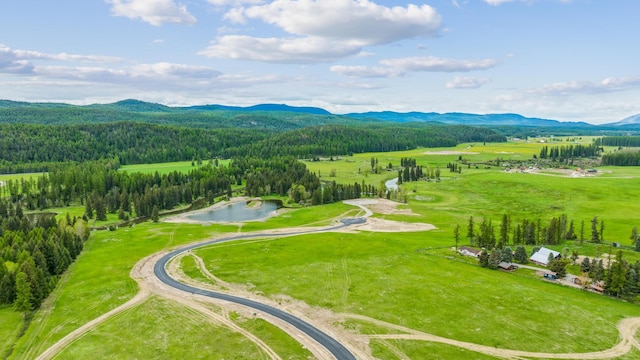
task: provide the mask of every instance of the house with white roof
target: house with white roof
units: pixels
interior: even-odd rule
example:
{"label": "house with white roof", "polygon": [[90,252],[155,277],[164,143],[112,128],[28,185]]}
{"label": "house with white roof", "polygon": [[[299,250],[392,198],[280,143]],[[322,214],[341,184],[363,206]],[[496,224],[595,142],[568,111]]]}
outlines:
{"label": "house with white roof", "polygon": [[561,254],[559,252],[548,249],[544,247],[542,247],[535,253],[531,256],[529,260],[532,262],[546,267],[548,265],[550,253],[553,257],[553,258],[557,259],[561,258]]}

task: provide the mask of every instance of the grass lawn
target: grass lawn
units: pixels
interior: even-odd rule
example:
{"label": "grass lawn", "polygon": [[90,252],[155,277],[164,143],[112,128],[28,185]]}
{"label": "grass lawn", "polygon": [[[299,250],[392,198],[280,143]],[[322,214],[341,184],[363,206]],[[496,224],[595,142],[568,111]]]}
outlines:
{"label": "grass lawn", "polygon": [[20,330],[23,325],[23,314],[15,311],[12,307],[7,306],[0,308],[0,356],[5,357],[5,355],[9,350]]}
{"label": "grass lawn", "polygon": [[498,359],[483,354],[452,346],[443,344],[419,341],[397,340],[383,340],[375,339],[370,342],[373,354],[376,358],[388,360],[399,360],[407,358],[412,359],[422,359],[427,353],[429,359],[443,360],[456,359],[468,359],[481,360]]}
{"label": "grass lawn", "polygon": [[[120,359],[265,359],[269,358],[256,345],[242,335],[226,328],[211,322],[203,315],[194,310],[172,301],[153,297],[144,303],[108,320],[70,345],[56,357],[62,359],[90,359],[101,353],[105,358]],[[96,349],[96,344],[100,344],[100,348]]]}
{"label": "grass lawn", "polygon": [[357,313],[444,337],[502,348],[536,351],[567,352],[571,351],[582,352],[601,350],[611,347],[618,341],[617,322],[625,317],[640,316],[640,307],[602,296],[548,283],[526,276],[487,270],[471,264],[453,260],[437,249],[448,241],[436,234],[433,238],[430,233],[396,234],[363,233],[359,234],[326,233],[250,243],[239,246],[220,245],[196,251],[204,260],[210,270],[226,281],[252,284],[267,295],[286,294],[314,305],[340,312]]}

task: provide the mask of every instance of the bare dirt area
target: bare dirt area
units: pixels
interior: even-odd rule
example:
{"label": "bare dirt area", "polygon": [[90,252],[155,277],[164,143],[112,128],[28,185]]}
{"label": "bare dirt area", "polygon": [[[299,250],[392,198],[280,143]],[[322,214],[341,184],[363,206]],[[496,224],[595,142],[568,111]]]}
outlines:
{"label": "bare dirt area", "polygon": [[423,154],[428,155],[472,155],[479,154],[478,152],[464,151],[452,151],[445,150],[441,151],[428,151],[423,153]]}
{"label": "bare dirt area", "polygon": [[360,224],[350,226],[348,231],[358,230],[376,232],[415,232],[433,230],[437,228],[432,224],[404,222],[376,218],[370,217],[374,213],[396,215],[418,216],[410,209],[398,209],[399,203],[385,199],[355,199],[353,200],[344,201],[345,203],[363,208],[366,213],[366,223]]}

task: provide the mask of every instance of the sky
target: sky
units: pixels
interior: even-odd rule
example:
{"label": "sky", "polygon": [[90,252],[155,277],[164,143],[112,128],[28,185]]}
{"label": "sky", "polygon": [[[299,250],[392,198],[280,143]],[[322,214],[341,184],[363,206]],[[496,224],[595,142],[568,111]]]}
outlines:
{"label": "sky", "polygon": [[411,1],[363,0],[4,0],[0,12],[0,99],[80,104],[107,103],[130,98],[173,106],[212,104],[243,106],[265,103],[320,107],[337,114],[365,111],[507,113],[566,121],[583,121],[596,124],[612,122],[640,113],[640,0],[445,0]]}

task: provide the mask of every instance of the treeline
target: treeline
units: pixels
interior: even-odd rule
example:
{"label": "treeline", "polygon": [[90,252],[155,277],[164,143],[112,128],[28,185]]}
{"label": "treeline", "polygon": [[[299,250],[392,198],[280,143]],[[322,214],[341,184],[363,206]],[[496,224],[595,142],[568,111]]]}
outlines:
{"label": "treeline", "polygon": [[640,147],[640,136],[607,136],[605,137],[598,138],[593,141],[596,146],[605,146],[628,147]]}
{"label": "treeline", "polygon": [[63,218],[57,223],[51,214],[45,214],[36,216],[24,214],[20,204],[15,204],[0,199],[0,304],[12,304],[17,311],[27,312],[39,307],[41,303],[54,288],[60,276],[68,267],[82,250],[84,241],[89,237],[89,230],[84,220],[69,217]]}
{"label": "treeline", "polygon": [[504,137],[490,130],[461,126],[383,126],[374,125],[350,126],[336,125],[312,127],[281,133],[273,133],[265,130],[227,129],[199,129],[128,122],[106,124],[60,125],[41,125],[5,124],[0,126],[0,173],[35,172],[51,171],[57,162],[81,162],[105,159],[115,159],[121,164],[149,163],[249,156],[253,157],[268,158],[276,156],[294,156],[298,158],[312,158],[316,156],[329,156],[368,152],[377,152],[412,149],[418,147],[434,147],[453,146],[461,142],[476,141],[507,141]]}
{"label": "treeline", "polygon": [[587,229],[583,220],[578,226],[564,214],[558,217],[553,217],[547,222],[543,223],[540,219],[534,220],[524,218],[519,222],[513,222],[509,214],[503,214],[497,236],[496,227],[491,219],[484,219],[479,224],[470,216],[467,226],[467,237],[471,245],[488,249],[496,247],[501,249],[509,245],[554,245],[559,244],[565,240],[576,240],[585,241],[588,234],[590,241],[596,243],[604,242],[605,223],[597,217],[593,217]]}
{"label": "treeline", "polygon": [[244,155],[265,157],[291,155],[300,158],[307,158],[311,159],[318,156],[333,156],[367,152],[382,152],[414,149],[418,147],[451,147],[463,142],[505,142],[506,138],[489,129],[459,126],[409,125],[366,125],[354,126],[338,125],[316,126],[275,134],[262,141],[237,148],[224,150],[223,155],[229,157]]}
{"label": "treeline", "polygon": [[598,146],[595,144],[583,145],[583,144],[555,146],[551,147],[547,146],[542,146],[539,156],[540,159],[550,159],[554,161],[569,162],[574,158],[595,157],[600,155],[600,146]]}
{"label": "treeline", "polygon": [[617,151],[617,152],[610,154],[603,155],[601,161],[602,165],[623,166],[640,166],[640,151]]}
{"label": "treeline", "polygon": [[[231,196],[232,186],[245,184],[246,196],[261,196],[270,195],[291,196],[292,191],[301,192],[294,202],[311,201],[312,194],[322,187],[318,176],[309,172],[305,165],[292,157],[275,157],[267,160],[246,157],[233,159],[228,166],[215,166],[214,163],[195,168],[186,173],[174,172],[163,174],[130,173],[117,170],[117,162],[101,161],[62,165],[48,173],[30,179],[8,180],[0,190],[2,197],[29,210],[42,210],[52,207],[63,207],[75,203],[84,204],[87,219],[95,218],[105,221],[108,213],[117,214],[120,219],[151,216],[154,211],[170,210],[181,204],[190,204],[202,197],[212,204],[215,197],[224,195]],[[377,194],[377,189],[358,185],[334,185],[330,188],[331,196],[323,195],[321,203],[325,203],[363,196],[363,193]]]}
{"label": "treeline", "polygon": [[6,172],[15,172],[26,169],[33,170],[34,166],[26,167],[19,164],[41,164],[43,168],[36,171],[50,171],[51,163],[60,162],[80,162],[104,159],[118,159],[121,164],[150,163],[191,160],[199,158],[204,159],[220,156],[223,150],[232,147],[239,147],[266,139],[267,133],[259,130],[249,131],[238,129],[208,130],[127,122],[120,123],[54,126],[38,125],[0,125],[0,168]]}

